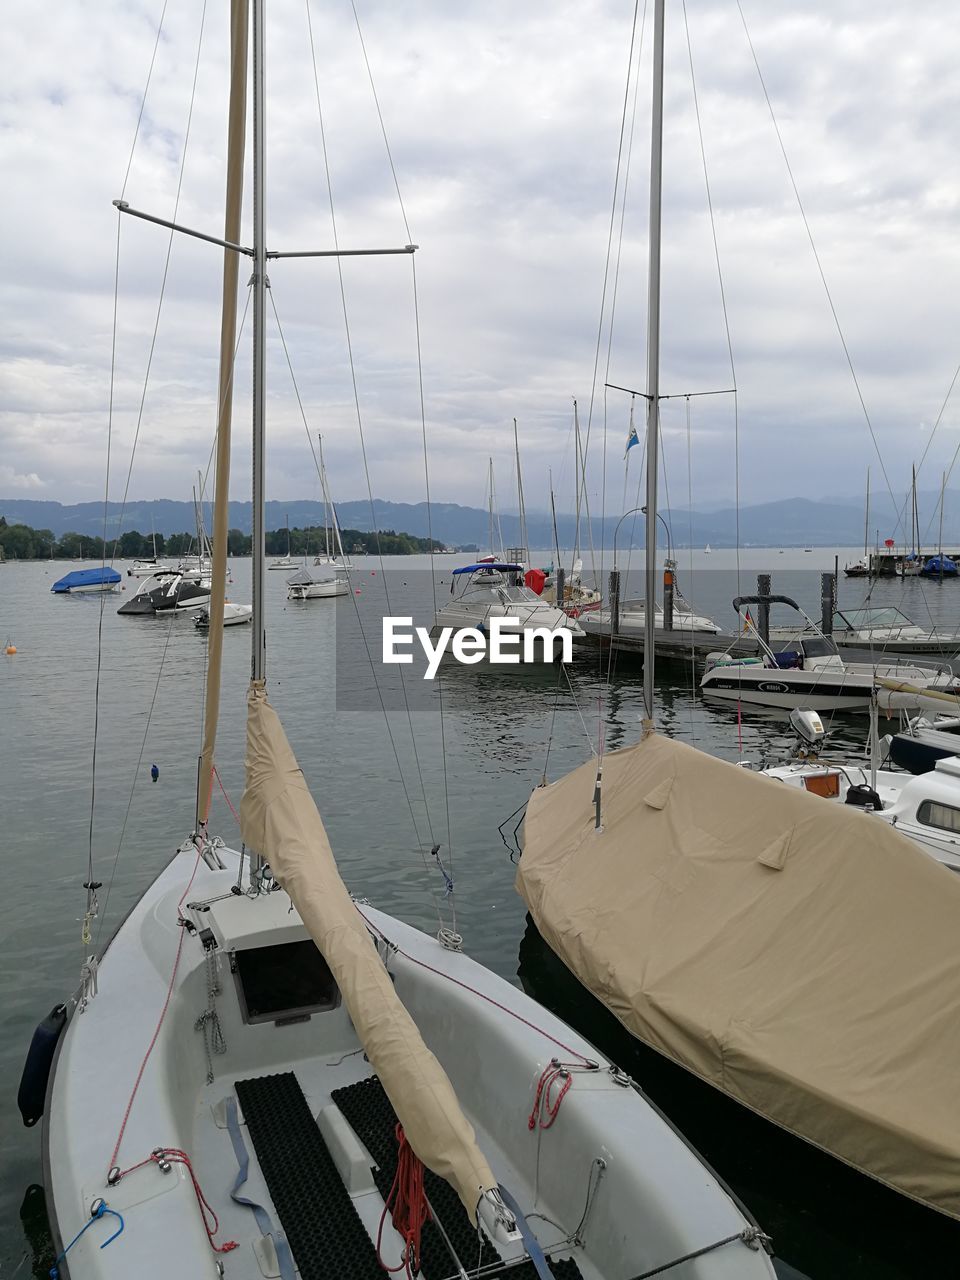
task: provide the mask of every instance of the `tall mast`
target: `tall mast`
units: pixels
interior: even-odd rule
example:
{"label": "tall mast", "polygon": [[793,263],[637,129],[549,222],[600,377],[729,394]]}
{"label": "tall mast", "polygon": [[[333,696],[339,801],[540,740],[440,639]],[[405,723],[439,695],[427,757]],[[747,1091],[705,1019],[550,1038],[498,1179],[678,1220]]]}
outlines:
{"label": "tall mast", "polygon": [[[219,713],[229,515],[228,507],[232,417],[234,357],[236,344],[239,255],[229,248],[224,251],[221,329],[211,587],[209,602],[208,667],[202,752],[198,775],[197,830],[202,830],[209,817],[215,761],[215,744]],[[229,105],[224,239],[234,244],[240,240],[247,99],[248,33],[248,0],[231,0],[231,73]]]}
{"label": "tall mast", "polygon": [[657,570],[656,544],[659,401],[659,362],[662,142],[664,36],[664,0],[655,0],[654,23],[649,238],[647,344],[647,462],[645,556],[645,589],[643,691],[646,727],[652,727],[654,698],[655,637]]}
{"label": "tall mast", "polygon": [[553,539],[554,543],[555,564],[558,570],[561,564],[561,560],[558,535],[555,505],[555,500],[552,479],[552,470],[548,470]]}
{"label": "tall mast", "polygon": [[495,554],[494,523],[494,499],[493,476],[493,461],[491,456],[489,459],[489,541],[491,554]]}
{"label": "tall mast", "polygon": [[519,523],[520,535],[520,543],[523,550],[525,559],[529,554],[529,550],[527,536],[521,467],[518,440],[518,432],[517,419],[513,419],[515,446],[515,450],[517,477]]}
{"label": "tall mast", "polygon": [[264,581],[265,563],[264,512],[265,332],[266,270],[264,190],[265,186],[265,157],[264,0],[252,0],[253,144],[253,247],[254,269],[253,292],[253,403],[252,491],[253,622],[251,677],[255,682],[265,678]]}
{"label": "tall mast", "polygon": [[870,469],[868,465],[867,472],[866,491],[865,514],[864,551],[865,560],[868,555],[868,533],[870,500]]}
{"label": "tall mast", "polygon": [[581,497],[580,462],[580,433],[577,401],[574,399],[575,460],[575,521],[572,568],[580,557],[580,519]]}
{"label": "tall mast", "polygon": [[329,503],[327,491],[325,468],[322,449],[322,435],[318,435],[320,475],[323,502],[325,555],[329,562],[330,556],[329,517]]}

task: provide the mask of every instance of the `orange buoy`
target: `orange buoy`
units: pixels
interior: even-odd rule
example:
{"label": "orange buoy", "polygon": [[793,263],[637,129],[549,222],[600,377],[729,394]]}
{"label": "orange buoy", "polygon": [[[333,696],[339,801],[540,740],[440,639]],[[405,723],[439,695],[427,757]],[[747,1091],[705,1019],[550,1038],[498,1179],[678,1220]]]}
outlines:
{"label": "orange buoy", "polygon": [[11,656],[16,654],[17,652],[16,646],[11,643],[6,646],[5,651],[6,654]]}

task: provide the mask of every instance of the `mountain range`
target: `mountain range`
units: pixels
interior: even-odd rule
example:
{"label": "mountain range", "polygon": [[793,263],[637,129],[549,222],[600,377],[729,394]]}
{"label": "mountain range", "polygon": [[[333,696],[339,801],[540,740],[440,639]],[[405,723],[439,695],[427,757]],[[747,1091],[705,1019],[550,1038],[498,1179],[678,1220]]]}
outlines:
{"label": "mountain range", "polygon": [[[740,546],[858,546],[864,539],[863,499],[814,501],[803,497],[740,506],[715,509],[667,509],[661,512],[675,547],[710,545],[715,547]],[[376,498],[374,517],[366,500],[337,503],[340,526],[369,532],[376,528],[433,537],[451,546],[475,545],[485,549],[489,543],[489,514],[484,510],[451,503],[399,503]],[[52,501],[11,498],[0,500],[0,513],[9,524],[20,523],[51,531],[57,538],[70,531],[89,536],[103,534],[104,512],[102,501],[68,505]],[[167,535],[190,530],[195,526],[193,503],[163,499],[128,502],[120,523],[120,503],[107,504],[107,536],[133,529]],[[313,500],[267,501],[266,528],[279,530],[288,519],[291,527],[322,526],[324,505]],[[618,547],[643,546],[643,516],[637,512],[620,522],[617,516],[593,520],[593,545],[611,546],[619,523]],[[870,543],[892,536],[900,546],[905,537],[888,499],[874,502],[871,514]],[[923,546],[935,547],[938,536],[938,492],[918,494]],[[554,541],[549,513],[527,512],[529,546],[548,549]],[[960,539],[960,501],[948,491],[945,504],[944,545],[954,546]],[[230,502],[230,526],[249,534],[251,527],[251,503]],[[508,512],[498,518],[505,548],[520,543],[519,518]],[[559,545],[569,548],[574,538],[574,515],[557,513]],[[591,539],[582,521],[580,547],[588,549]]]}

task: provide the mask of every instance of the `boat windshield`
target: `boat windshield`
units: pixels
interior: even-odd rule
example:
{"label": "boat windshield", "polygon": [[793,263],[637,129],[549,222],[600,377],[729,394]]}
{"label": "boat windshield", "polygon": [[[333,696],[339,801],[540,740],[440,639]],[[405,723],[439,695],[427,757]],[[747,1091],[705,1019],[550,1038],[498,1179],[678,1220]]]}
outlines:
{"label": "boat windshield", "polygon": [[800,644],[805,658],[809,658],[829,656],[838,656],[838,651],[836,645],[831,639],[821,636],[803,637]]}
{"label": "boat windshield", "polygon": [[834,612],[833,625],[835,630],[860,630],[883,627],[913,626],[908,617],[897,608],[891,607],[868,607]]}

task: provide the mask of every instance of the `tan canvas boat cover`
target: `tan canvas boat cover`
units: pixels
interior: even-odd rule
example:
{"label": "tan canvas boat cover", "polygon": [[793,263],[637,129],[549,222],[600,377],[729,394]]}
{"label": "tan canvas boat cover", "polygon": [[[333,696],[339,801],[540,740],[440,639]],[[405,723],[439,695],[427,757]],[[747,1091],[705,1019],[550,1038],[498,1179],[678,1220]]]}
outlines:
{"label": "tan canvas boat cover", "polygon": [[473,1223],[480,1194],[497,1184],[441,1065],[426,1047],[417,1028],[398,996],[367,930],[340,877],[321,818],[277,716],[268,703],[262,684],[254,683],[248,699],[246,785],[241,804],[241,831],[246,845],[263,855],[288,894],[335,977],[359,1038],[403,1126],[408,1141],[424,1164],[455,1187]]}
{"label": "tan canvas boat cover", "polygon": [[602,832],[594,832],[595,760],[532,794],[517,885],[543,937],[583,983],[639,1038],[756,1111],[895,1188],[957,1218],[960,1211],[960,880],[879,819],[713,758],[682,743],[656,735],[603,758]]}

